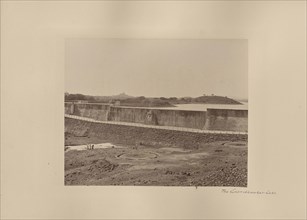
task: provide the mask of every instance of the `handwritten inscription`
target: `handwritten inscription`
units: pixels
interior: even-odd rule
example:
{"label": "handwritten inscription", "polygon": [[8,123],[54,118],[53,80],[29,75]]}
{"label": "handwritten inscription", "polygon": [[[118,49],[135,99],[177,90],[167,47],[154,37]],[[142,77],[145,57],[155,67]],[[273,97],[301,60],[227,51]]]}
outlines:
{"label": "handwritten inscription", "polygon": [[233,188],[235,189],[221,189],[222,193],[229,194],[249,194],[266,195],[276,195],[277,193],[273,191],[268,190],[266,191],[255,191],[247,190],[237,189]]}

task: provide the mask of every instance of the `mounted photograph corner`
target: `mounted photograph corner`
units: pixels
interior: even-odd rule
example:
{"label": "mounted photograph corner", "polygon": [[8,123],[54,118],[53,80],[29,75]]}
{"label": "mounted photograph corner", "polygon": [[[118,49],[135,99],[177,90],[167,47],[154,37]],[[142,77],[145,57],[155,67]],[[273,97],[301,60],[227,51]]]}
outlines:
{"label": "mounted photograph corner", "polygon": [[240,39],[124,39],[80,39],[72,38],[65,41],[65,138],[64,143],[65,165],[65,185],[97,185],[154,186],[216,186],[247,187],[248,159],[248,41]]}

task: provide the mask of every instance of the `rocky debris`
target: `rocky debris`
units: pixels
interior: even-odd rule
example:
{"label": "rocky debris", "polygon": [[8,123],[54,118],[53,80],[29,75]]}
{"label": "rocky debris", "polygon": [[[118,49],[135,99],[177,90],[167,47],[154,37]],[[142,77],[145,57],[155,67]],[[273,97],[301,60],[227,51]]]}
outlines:
{"label": "rocky debris", "polygon": [[165,171],[165,174],[168,175],[180,175],[187,176],[191,176],[191,172],[184,171],[178,172],[173,171],[169,170]]}
{"label": "rocky debris", "polygon": [[[88,151],[69,151],[65,153],[65,185],[131,185],[172,186],[230,186],[243,187],[247,186],[247,147],[229,147],[222,143],[229,142],[247,141],[247,135],[207,134],[133,127],[117,125],[109,125],[93,123],[65,118],[66,131],[65,136],[65,144],[69,143],[73,145],[92,143],[105,143],[119,144],[126,147],[123,149],[112,148],[104,149],[95,149]],[[75,137],[74,132],[80,129],[84,132],[85,128],[89,128],[89,137]],[[133,160],[123,157],[119,160],[115,155],[121,155],[123,154],[133,157],[141,157],[141,160]],[[149,151],[155,153],[159,153],[159,158],[153,159],[150,157],[145,157]],[[168,147],[179,149],[183,149],[187,152],[169,151],[163,149]],[[207,157],[196,157],[192,155],[208,153]]]}
{"label": "rocky debris", "polygon": [[229,186],[246,187],[247,185],[247,169],[245,168],[241,168],[235,167],[237,166],[233,164],[229,167],[223,168],[209,175],[204,179],[203,180],[203,184],[200,185],[220,186]]}
{"label": "rocky debris", "polygon": [[108,161],[104,159],[102,160],[95,160],[94,159],[93,164],[91,164],[88,168],[88,170],[92,172],[99,170],[101,172],[110,172],[112,171],[117,167],[119,166],[117,164],[113,164]]}
{"label": "rocky debris", "polygon": [[78,185],[79,182],[86,182],[89,180],[93,179],[100,180],[104,178],[106,173],[112,172],[114,170],[119,166],[118,164],[114,164],[104,159],[98,159],[100,160],[95,159],[97,160],[92,160],[90,164],[81,163],[79,164],[80,166],[76,168],[73,169],[65,174],[65,184],[68,185]]}

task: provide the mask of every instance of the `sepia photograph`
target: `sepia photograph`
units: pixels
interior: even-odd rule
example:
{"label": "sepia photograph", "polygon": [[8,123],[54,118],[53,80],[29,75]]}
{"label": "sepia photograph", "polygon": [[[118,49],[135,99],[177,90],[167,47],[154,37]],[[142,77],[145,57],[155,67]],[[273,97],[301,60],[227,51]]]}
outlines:
{"label": "sepia photograph", "polygon": [[306,0],[261,1],[257,0],[207,1],[168,0],[164,1],[115,0],[24,1],[0,0],[0,58],[1,86],[0,219],[191,219],[306,219],[306,5]]}
{"label": "sepia photograph", "polygon": [[65,45],[65,185],[116,185],[139,186],[219,186],[247,187],[248,155],[248,41],[241,39],[133,39],[66,39]]}

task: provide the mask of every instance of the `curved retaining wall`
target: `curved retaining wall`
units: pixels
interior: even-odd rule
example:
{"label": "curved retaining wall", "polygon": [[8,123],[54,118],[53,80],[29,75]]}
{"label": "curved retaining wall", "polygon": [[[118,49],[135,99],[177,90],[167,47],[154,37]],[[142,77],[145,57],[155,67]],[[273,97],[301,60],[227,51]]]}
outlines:
{"label": "curved retaining wall", "polygon": [[107,104],[98,104],[94,103],[89,104],[71,103],[65,103],[65,114],[75,115],[94,119],[100,121],[108,121],[127,122],[149,124],[153,125],[181,127],[211,130],[233,131],[248,132],[248,110],[217,109],[208,108],[207,111],[197,111],[177,110],[161,109],[139,108],[129,107],[111,106]]}

